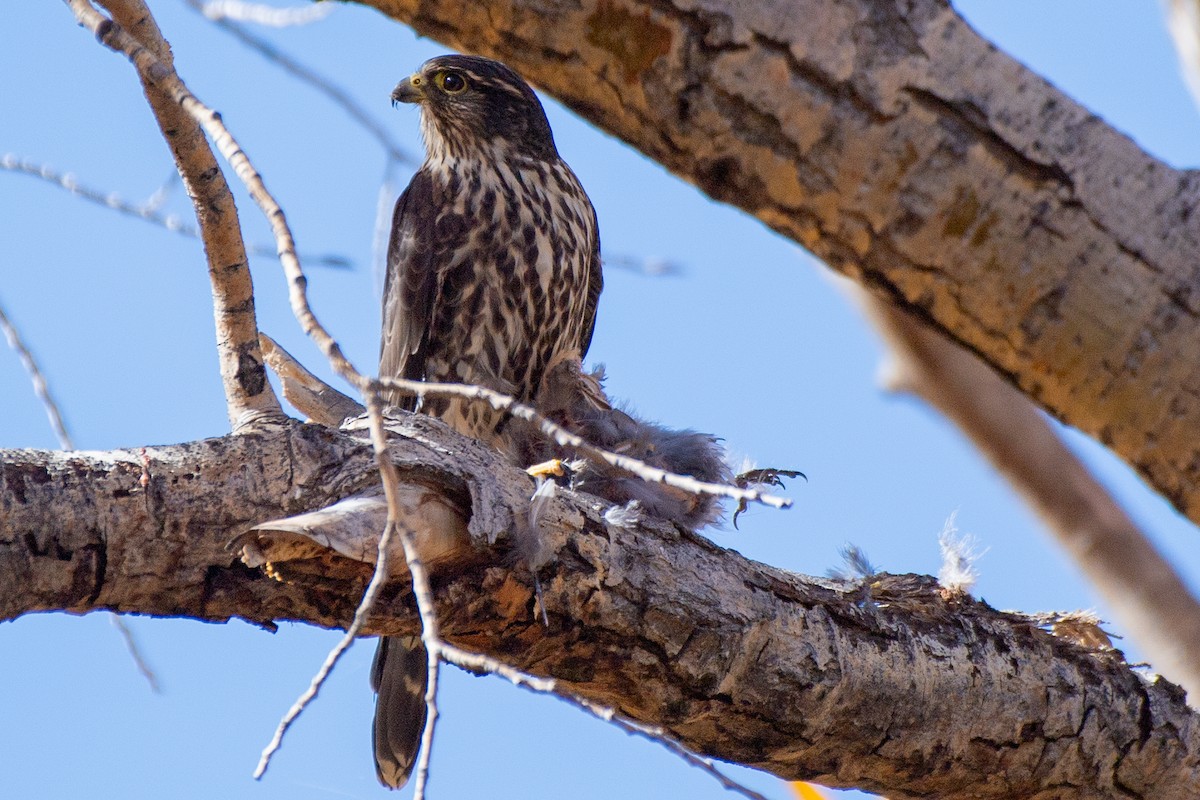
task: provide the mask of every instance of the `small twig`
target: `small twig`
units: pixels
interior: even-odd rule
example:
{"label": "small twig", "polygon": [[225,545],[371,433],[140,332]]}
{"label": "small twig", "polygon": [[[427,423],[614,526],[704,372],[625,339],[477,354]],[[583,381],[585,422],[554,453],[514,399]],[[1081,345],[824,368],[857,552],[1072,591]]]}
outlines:
{"label": "small twig", "polygon": [[304,25],[323,20],[333,12],[334,7],[333,3],[319,3],[298,7],[280,8],[237,0],[207,0],[199,10],[207,17],[214,20],[227,19],[253,23],[271,27],[291,27]]}
{"label": "small twig", "polygon": [[227,16],[213,17],[206,11],[209,4],[196,0],[184,0],[189,7],[207,17],[219,28],[295,77],[324,95],[341,108],[382,146],[390,159],[413,165],[417,164],[417,160],[396,143],[385,127],[376,120],[343,89],[305,65],[280,50],[267,40],[255,35]]}
{"label": "small twig", "polygon": [[504,678],[519,687],[538,693],[552,695],[596,718],[611,724],[628,734],[642,737],[659,744],[692,766],[702,770],[718,780],[723,787],[753,800],[768,800],[764,796],[730,778],[719,770],[709,759],[696,755],[668,735],[661,727],[645,725],[621,716],[613,709],[593,702],[577,695],[560,690],[555,679],[537,677],[513,668],[488,656],[469,652],[447,643],[442,643],[440,656],[447,662],[472,672],[487,672]]}
{"label": "small twig", "polygon": [[[158,189],[145,203],[137,204],[124,200],[115,192],[106,193],[79,183],[72,173],[60,173],[49,166],[22,159],[11,153],[0,156],[0,169],[33,176],[64,189],[77,197],[129,216],[137,218],[189,238],[200,239],[201,233],[197,227],[174,214],[164,214],[159,211],[169,183]],[[352,267],[352,262],[344,256],[332,255],[307,255],[304,260],[314,264],[337,269],[346,269]],[[250,255],[276,257],[274,246],[256,245],[247,245],[247,251]]]}
{"label": "small twig", "polygon": [[143,657],[140,647],[131,629],[120,615],[110,612],[109,616],[110,622],[121,634],[126,648],[132,658],[138,671],[145,679],[154,693],[161,694],[161,686],[154,671],[150,667]]}
{"label": "small twig", "polygon": [[50,390],[49,386],[34,357],[23,341],[19,333],[6,314],[0,303],[0,330],[4,335],[10,348],[14,351],[31,380],[34,392],[41,403],[49,419],[50,424],[61,448],[65,450],[75,450],[74,445],[58,406]]}
{"label": "small twig", "polygon": [[791,507],[791,500],[752,489],[707,482],[654,467],[634,458],[600,448],[545,417],[534,408],[518,401],[512,397],[481,386],[466,384],[416,381],[393,378],[380,378],[375,382],[381,388],[399,391],[422,397],[448,397],[487,402],[494,409],[506,412],[538,426],[541,431],[560,445],[573,448],[588,456],[628,472],[648,482],[665,484],[694,494],[727,497],[741,501],[758,503],[779,509]]}
{"label": "small twig", "polygon": [[266,363],[279,378],[284,398],[298,410],[316,422],[332,427],[339,427],[346,418],[361,416],[366,410],[364,406],[326,383],[309,371],[289,353],[265,333],[260,333],[260,344]]}
{"label": "small twig", "polygon": [[[383,404],[377,388],[365,393],[371,438],[388,505],[388,528],[395,531],[400,541],[408,568],[422,628],[421,638],[427,654],[426,717],[415,776],[414,800],[423,800],[427,783],[433,736],[438,716],[436,700],[442,643],[431,588],[425,568],[418,555],[410,531],[398,523],[400,513],[396,491],[398,476],[387,452],[387,436],[382,414]],[[373,581],[382,571],[386,555],[382,539]],[[367,599],[364,595],[362,605],[367,605]]]}

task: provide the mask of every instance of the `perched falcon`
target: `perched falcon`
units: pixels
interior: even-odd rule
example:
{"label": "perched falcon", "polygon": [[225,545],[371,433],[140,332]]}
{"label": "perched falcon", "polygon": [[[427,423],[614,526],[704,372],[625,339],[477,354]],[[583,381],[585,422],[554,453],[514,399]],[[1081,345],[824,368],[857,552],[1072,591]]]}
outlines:
{"label": "perched falcon", "polygon": [[[384,293],[381,376],[480,384],[530,402],[536,397],[549,364],[565,358],[583,358],[591,340],[602,279],[596,214],[578,179],[558,155],[544,110],[531,88],[509,67],[485,58],[451,55],[433,58],[393,90],[392,101],[419,104],[426,158],[395,206]],[[382,784],[399,789],[411,773],[424,723],[426,659],[418,638],[381,639],[372,672],[372,684],[378,693],[374,731],[376,770]],[[437,416],[462,433],[511,451],[505,436],[506,416],[483,404],[431,398],[418,408],[414,397],[397,394],[387,399],[393,404]]]}

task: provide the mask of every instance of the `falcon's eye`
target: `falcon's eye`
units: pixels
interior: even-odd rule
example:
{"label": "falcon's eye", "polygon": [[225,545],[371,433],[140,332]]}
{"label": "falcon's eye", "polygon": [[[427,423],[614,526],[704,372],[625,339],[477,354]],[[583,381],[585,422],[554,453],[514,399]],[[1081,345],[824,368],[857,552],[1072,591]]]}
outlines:
{"label": "falcon's eye", "polygon": [[436,85],[448,94],[458,94],[466,90],[468,83],[464,76],[457,72],[444,71],[437,73],[434,77]]}

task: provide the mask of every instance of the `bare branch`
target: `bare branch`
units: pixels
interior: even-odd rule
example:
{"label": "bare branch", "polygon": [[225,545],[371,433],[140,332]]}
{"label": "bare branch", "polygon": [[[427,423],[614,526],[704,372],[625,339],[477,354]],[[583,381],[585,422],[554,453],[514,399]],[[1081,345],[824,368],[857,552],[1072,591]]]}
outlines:
{"label": "bare branch", "polygon": [[189,119],[176,89],[181,85],[173,70],[170,49],[142,0],[104,0],[114,19],[107,19],[92,6],[90,0],[67,0],[78,20],[108,46],[126,55],[137,67],[146,95],[194,204],[208,260],[212,287],[218,353],[229,418],[235,431],[261,418],[279,418],[283,414],[266,376],[258,344],[252,283],[232,194],[200,128]]}
{"label": "bare branch", "polygon": [[387,268],[386,258],[392,219],[392,209],[398,195],[394,183],[395,161],[388,158],[377,193],[376,210],[372,234],[372,273],[376,295],[381,297]]}
{"label": "bare branch", "polygon": [[152,692],[161,694],[161,685],[156,674],[144,657],[139,644],[132,630],[126,622],[119,614],[109,613],[110,623],[119,631],[127,651],[133,660],[138,671],[148,683]]}
{"label": "bare branch", "polygon": [[[60,173],[47,165],[20,158],[9,152],[0,157],[0,169],[30,175],[62,188],[80,198],[145,221],[189,238],[200,239],[202,235],[197,227],[173,214],[163,214],[158,211],[167,194],[168,182],[159,188],[145,203],[137,204],[124,200],[116,192],[103,192],[80,183],[72,173]],[[350,260],[343,256],[333,255],[306,255],[304,260],[317,265],[344,270],[352,265]],[[247,245],[247,252],[252,255],[276,257],[275,248],[262,245]]]}
{"label": "bare branch", "polygon": [[651,466],[637,459],[597,447],[542,415],[533,407],[519,402],[514,398],[481,386],[462,384],[415,381],[393,378],[378,378],[378,387],[404,392],[421,397],[453,397],[486,402],[495,409],[505,411],[536,426],[560,445],[571,447],[588,457],[607,463],[651,483],[661,483],[698,495],[709,495],[759,503],[778,509],[789,508],[792,504],[791,500],[748,488],[706,482]]}
{"label": "bare branch", "polygon": [[151,194],[144,203],[136,207],[142,212],[155,212],[162,208],[165,204],[175,188],[181,184],[181,180],[177,171],[172,171],[168,178],[157,188]]}
{"label": "bare branch", "polygon": [[668,259],[658,258],[646,258],[619,254],[604,256],[603,261],[604,268],[616,268],[652,277],[677,276],[684,274],[685,269],[680,263]]}
{"label": "bare branch", "polygon": [[285,399],[312,420],[333,427],[339,427],[348,417],[356,417],[366,412],[364,406],[326,383],[313,374],[266,334],[260,334],[260,341],[266,363],[279,377]]}

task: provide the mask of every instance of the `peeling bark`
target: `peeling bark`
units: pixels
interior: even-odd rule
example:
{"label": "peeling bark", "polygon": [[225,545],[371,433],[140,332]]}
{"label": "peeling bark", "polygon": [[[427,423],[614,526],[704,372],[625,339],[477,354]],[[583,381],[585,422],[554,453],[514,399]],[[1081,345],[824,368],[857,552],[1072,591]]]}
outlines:
{"label": "peeling bark", "polygon": [[[1029,620],[941,590],[929,577],[879,575],[869,586],[809,579],[753,562],[693,534],[648,521],[631,528],[608,524],[598,500],[564,490],[541,512],[537,525],[543,548],[554,556],[540,571],[549,626],[535,616],[531,575],[514,561],[512,533],[529,514],[530,479],[488,449],[427,418],[405,415],[392,423],[394,457],[404,481],[468,516],[469,541],[453,557],[454,568],[433,571],[443,636],[455,644],[486,653],[534,674],[553,676],[574,692],[666,729],[693,750],[794,778],[882,791],[892,797],[995,798],[1193,797],[1200,789],[1200,728],[1177,688],[1047,634]],[[290,422],[262,432],[159,448],[101,453],[5,451],[0,469],[0,619],[53,609],[83,612],[95,609],[218,620],[239,617],[264,626],[291,619],[334,628],[347,625],[369,573],[374,544],[365,542],[360,561],[312,546],[282,557],[263,536],[276,580],[238,563],[228,543],[257,522],[307,511],[377,484],[372,452],[367,441],[315,425]],[[406,579],[393,581],[375,612],[371,631],[391,635],[417,629]]]}
{"label": "peeling bark", "polygon": [[595,124],[621,138],[718,199],[738,206],[900,307],[917,314],[973,351],[1057,417],[1107,444],[1193,521],[1200,521],[1200,373],[1190,355],[1200,350],[1198,270],[1200,179],[1167,166],[979,36],[942,0],[882,3],[871,0],[614,0],[489,2],[396,0],[359,0],[451,46],[501,58]]}

